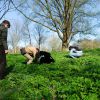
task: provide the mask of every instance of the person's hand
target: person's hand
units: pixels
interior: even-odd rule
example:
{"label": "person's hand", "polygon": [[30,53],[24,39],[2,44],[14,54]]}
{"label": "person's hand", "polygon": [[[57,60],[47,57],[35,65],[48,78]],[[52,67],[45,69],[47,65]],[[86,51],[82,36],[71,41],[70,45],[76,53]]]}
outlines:
{"label": "person's hand", "polygon": [[8,54],[8,50],[5,50],[5,54]]}

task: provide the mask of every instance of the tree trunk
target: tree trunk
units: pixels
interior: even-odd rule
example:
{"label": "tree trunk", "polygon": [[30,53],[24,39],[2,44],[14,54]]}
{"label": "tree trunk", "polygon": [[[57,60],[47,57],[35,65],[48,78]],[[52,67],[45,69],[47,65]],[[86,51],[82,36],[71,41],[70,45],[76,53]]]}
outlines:
{"label": "tree trunk", "polygon": [[67,50],[68,49],[69,41],[70,36],[71,38],[72,32],[72,26],[73,12],[73,8],[71,8],[71,2],[72,1],[68,0],[69,1],[65,0],[64,11],[64,23],[63,27],[64,25],[63,30],[63,34],[62,32],[63,36],[62,45],[62,50]]}
{"label": "tree trunk", "polygon": [[68,25],[67,28],[66,28],[64,33],[63,34],[62,47],[63,52],[64,51],[68,50],[69,43],[69,39],[71,35],[71,25]]}
{"label": "tree trunk", "polygon": [[63,34],[62,47],[62,51],[66,51],[68,48],[68,41],[67,34],[65,35]]}

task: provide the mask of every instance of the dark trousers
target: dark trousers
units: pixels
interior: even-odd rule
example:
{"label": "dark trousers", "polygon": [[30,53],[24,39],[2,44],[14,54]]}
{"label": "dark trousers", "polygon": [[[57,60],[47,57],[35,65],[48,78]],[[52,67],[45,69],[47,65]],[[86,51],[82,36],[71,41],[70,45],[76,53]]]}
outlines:
{"label": "dark trousers", "polygon": [[6,56],[5,51],[3,46],[0,46],[0,79],[3,79],[6,74]]}

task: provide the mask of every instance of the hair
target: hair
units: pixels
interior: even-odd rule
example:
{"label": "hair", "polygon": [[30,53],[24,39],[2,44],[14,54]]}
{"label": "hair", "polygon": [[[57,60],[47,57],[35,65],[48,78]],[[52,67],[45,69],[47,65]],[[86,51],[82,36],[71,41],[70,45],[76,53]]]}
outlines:
{"label": "hair", "polygon": [[79,47],[75,46],[70,46],[69,49],[70,50],[74,48],[75,49],[79,51],[81,50]]}
{"label": "hair", "polygon": [[6,24],[8,24],[8,28],[10,28],[10,22],[7,20],[5,20],[1,23]]}
{"label": "hair", "polygon": [[39,48],[36,48],[37,52],[41,51],[39,49]]}

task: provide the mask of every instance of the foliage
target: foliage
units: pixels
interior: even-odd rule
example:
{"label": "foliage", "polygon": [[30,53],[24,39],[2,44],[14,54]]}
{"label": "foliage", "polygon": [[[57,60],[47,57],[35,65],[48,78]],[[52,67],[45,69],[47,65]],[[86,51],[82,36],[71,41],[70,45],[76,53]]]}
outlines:
{"label": "foliage", "polygon": [[54,59],[55,59],[55,63],[47,64],[41,64],[43,65],[36,64],[26,65],[22,63],[25,59],[23,56],[17,54],[15,55],[10,55],[12,54],[7,55],[8,64],[7,69],[8,74],[7,75],[4,80],[0,80],[0,100],[32,100],[30,99],[35,100],[99,100],[100,96],[100,56],[99,58],[100,53],[100,49],[96,49],[92,50],[85,50],[84,52],[84,56],[80,58],[76,59],[69,58],[67,57],[68,53],[64,52],[53,52],[51,53]]}
{"label": "foliage", "polygon": [[88,49],[92,49],[100,47],[100,42],[96,40],[92,40],[84,39],[85,40],[80,41],[82,40],[79,41],[80,46],[85,49],[87,48]]}

